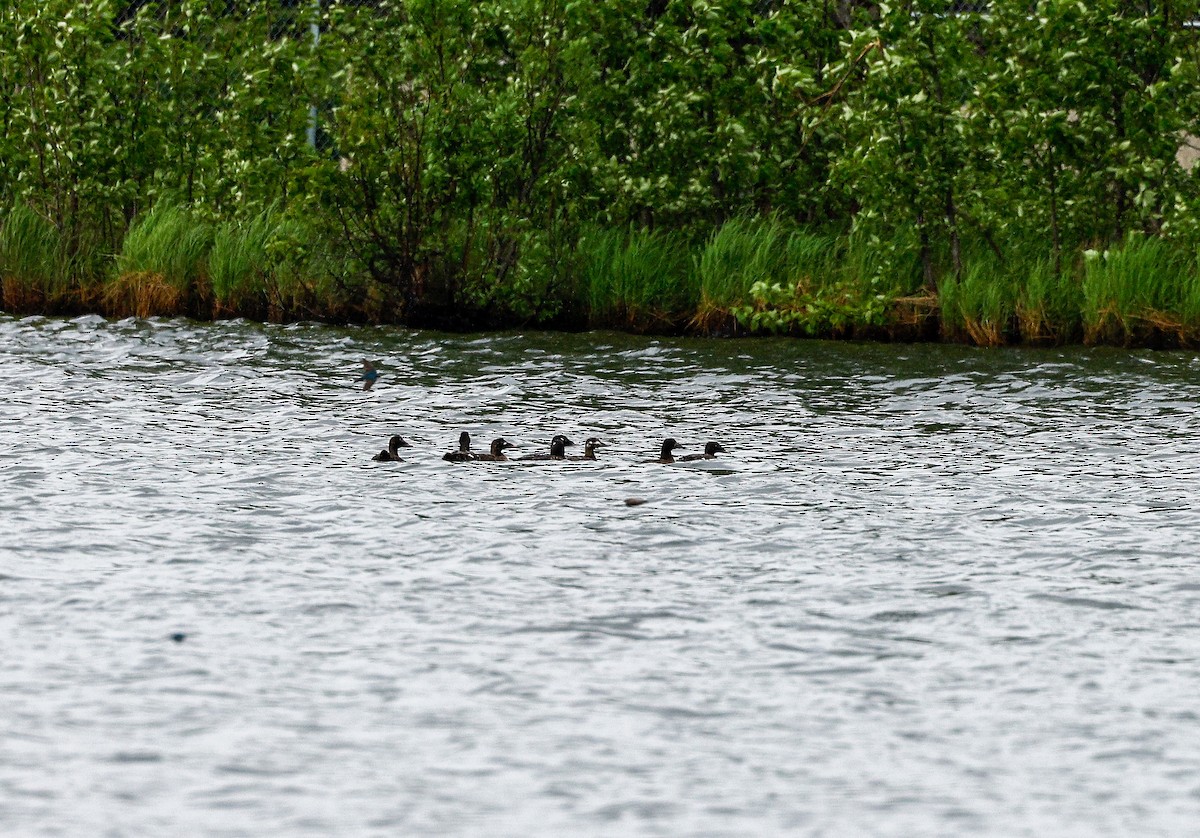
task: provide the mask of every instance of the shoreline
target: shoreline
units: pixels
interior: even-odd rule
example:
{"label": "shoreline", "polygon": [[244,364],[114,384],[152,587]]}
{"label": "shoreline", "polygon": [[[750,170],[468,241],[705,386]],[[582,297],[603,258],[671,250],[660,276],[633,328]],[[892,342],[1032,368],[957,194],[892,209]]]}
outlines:
{"label": "shoreline", "polygon": [[200,313],[175,309],[139,312],[75,305],[57,305],[36,308],[0,306],[0,316],[62,318],[99,316],[111,321],[126,319],[179,318],[209,325],[237,319],[260,325],[312,323],[333,328],[391,327],[442,332],[458,335],[527,330],[550,334],[579,334],[594,330],[649,337],[686,338],[721,341],[754,339],[821,340],[881,344],[921,344],[970,346],[988,348],[1044,349],[1058,347],[1104,347],[1134,350],[1183,351],[1200,348],[1200,337],[1171,325],[1164,329],[1161,319],[1146,318],[1120,340],[1059,340],[1052,336],[1033,339],[982,343],[960,335],[946,335],[938,307],[929,299],[896,299],[892,309],[898,316],[874,325],[850,325],[838,330],[808,334],[755,332],[741,327],[733,314],[726,312],[720,319],[711,317],[699,328],[693,319],[629,323],[593,321],[580,317],[561,317],[549,322],[523,322],[515,319],[471,318],[463,313],[430,308],[421,310],[410,318],[374,319],[352,318],[336,319],[314,314],[284,318],[260,318],[236,312]]}

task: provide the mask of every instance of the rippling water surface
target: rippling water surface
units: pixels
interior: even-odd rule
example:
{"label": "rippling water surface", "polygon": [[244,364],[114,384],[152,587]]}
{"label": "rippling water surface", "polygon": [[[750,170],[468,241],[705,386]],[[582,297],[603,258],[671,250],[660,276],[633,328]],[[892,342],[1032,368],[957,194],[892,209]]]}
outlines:
{"label": "rippling water surface", "polygon": [[[385,329],[0,317],[0,833],[7,835],[1192,835],[1200,818],[1199,356],[1093,350],[979,351],[958,347],[644,339],[610,334],[453,336]],[[536,453],[557,433],[609,442],[596,463],[450,464],[439,459],[465,428],[481,443],[501,435]],[[645,465],[668,434],[695,451],[714,438],[730,452],[712,464]],[[370,461],[393,432],[411,439],[403,464]],[[379,359],[385,375],[370,393],[353,384],[361,358]]]}

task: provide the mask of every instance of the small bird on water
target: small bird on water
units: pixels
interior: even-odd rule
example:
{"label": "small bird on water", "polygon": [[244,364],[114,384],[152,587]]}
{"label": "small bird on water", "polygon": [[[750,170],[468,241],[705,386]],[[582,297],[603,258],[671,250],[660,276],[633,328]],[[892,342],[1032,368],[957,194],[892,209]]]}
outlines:
{"label": "small bird on water", "polygon": [[590,437],[585,442],[585,450],[583,455],[566,457],[568,460],[577,461],[583,461],[588,460],[592,461],[596,460],[595,449],[603,446],[603,444],[598,438]]}
{"label": "small bird on water", "polygon": [[710,441],[705,446],[704,453],[700,454],[691,454],[678,458],[680,462],[714,459],[717,453],[726,453],[726,451],[718,442]]}
{"label": "small bird on water", "polygon": [[672,451],[681,447],[674,438],[668,438],[663,441],[660,451],[660,455],[658,459],[645,461],[643,462],[652,463],[670,464],[675,462]]}
{"label": "small bird on water", "polygon": [[474,459],[480,461],[490,461],[495,462],[506,461],[510,460],[504,453],[505,450],[515,447],[515,445],[501,437],[493,440],[491,444],[489,453],[475,455]]}
{"label": "small bird on water", "polygon": [[410,443],[405,440],[399,435],[393,435],[389,441],[388,449],[382,450],[372,458],[375,461],[402,461],[397,451],[401,447],[412,447]]}
{"label": "small bird on water", "polygon": [[475,455],[470,450],[470,434],[464,430],[460,435],[459,442],[459,450],[450,452],[443,455],[443,460],[454,462],[463,462],[475,459]]}
{"label": "small bird on water", "polygon": [[354,381],[364,381],[363,391],[369,391],[381,375],[373,362],[366,360],[362,360],[362,374]]}
{"label": "small bird on water", "polygon": [[535,454],[517,458],[516,459],[525,461],[534,460],[562,460],[567,459],[565,448],[569,446],[574,446],[574,443],[565,436],[560,434],[553,437],[548,454]]}

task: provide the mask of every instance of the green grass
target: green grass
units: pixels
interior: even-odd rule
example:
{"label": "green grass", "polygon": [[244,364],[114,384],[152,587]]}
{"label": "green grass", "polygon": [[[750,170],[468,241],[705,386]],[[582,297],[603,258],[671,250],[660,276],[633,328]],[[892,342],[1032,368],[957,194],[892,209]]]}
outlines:
{"label": "green grass", "polygon": [[620,325],[634,327],[675,323],[694,312],[699,296],[689,246],[683,235],[639,230],[594,230],[580,240],[582,284],[591,321],[597,325]]}
{"label": "green grass", "polygon": [[[549,319],[575,301],[588,311],[590,324],[644,331],[726,332],[734,323],[751,332],[829,336],[876,335],[880,326],[894,336],[931,338],[939,305],[943,338],[989,345],[1012,343],[1200,343],[1200,274],[1196,252],[1166,238],[1132,235],[1106,251],[1076,252],[1057,273],[1040,238],[998,243],[998,253],[978,239],[963,240],[961,276],[949,273],[947,252],[933,254],[938,289],[927,288],[913,231],[898,231],[893,238],[807,229],[775,216],[734,218],[699,241],[682,232],[592,228],[573,247],[536,229],[520,240],[523,261],[489,293],[494,321]],[[179,206],[163,202],[133,223],[114,262],[81,231],[69,242],[53,223],[22,203],[0,216],[0,274],[5,308],[34,312],[102,310],[115,315],[243,316],[255,319],[389,320],[385,309],[370,306],[375,287],[356,263],[339,253],[304,223],[276,209],[213,224]],[[456,269],[469,280],[478,265],[450,247],[446,265],[431,263],[431,271]]]}
{"label": "green grass", "polygon": [[4,296],[6,305],[16,308],[23,308],[23,303],[38,298],[43,299],[63,290],[67,280],[67,266],[62,239],[56,227],[22,202],[13,207],[0,222],[0,278],[4,283]]}
{"label": "green grass", "polygon": [[213,241],[213,231],[211,225],[199,220],[184,208],[168,203],[161,202],[135,222],[126,235],[116,266],[118,275],[154,274],[173,287],[185,290],[206,278],[208,257]]}
{"label": "green grass", "polygon": [[1081,334],[1081,315],[1082,295],[1081,284],[1074,272],[1066,271],[1059,273],[1054,272],[1054,260],[1049,254],[1040,259],[1032,258],[1018,262],[1015,277],[1019,285],[1017,304],[1017,314],[1021,338],[1028,343],[1043,344],[1063,344],[1077,339]]}
{"label": "green grass", "polygon": [[1016,320],[1019,285],[1007,265],[992,253],[990,258],[980,256],[966,264],[961,278],[945,275],[938,286],[943,331],[952,338],[961,339],[964,335],[980,346],[998,346],[1008,342]]}
{"label": "green grass", "polygon": [[700,310],[697,318],[700,323],[750,305],[757,305],[763,298],[762,289],[778,284],[783,291],[801,294],[815,293],[835,283],[838,275],[837,240],[833,237],[808,231],[782,221],[776,216],[735,218],[714,231],[696,258],[696,269],[700,285]]}
{"label": "green grass", "polygon": [[6,282],[35,291],[44,293],[61,281],[62,271],[62,247],[58,230],[48,221],[24,204],[16,204],[5,216],[0,226],[0,275]]}
{"label": "green grass", "polygon": [[170,316],[198,313],[198,300],[207,294],[207,262],[212,243],[212,226],[196,218],[184,208],[161,201],[149,212],[137,219],[127,233],[116,262],[116,274],[105,289],[105,302],[109,313],[120,316]]}
{"label": "green grass", "polygon": [[1147,332],[1158,331],[1183,337],[1195,323],[1193,311],[1196,304],[1196,261],[1193,255],[1165,239],[1132,234],[1119,246],[1103,252],[1089,251],[1084,258],[1081,309],[1085,341],[1091,343],[1129,343],[1142,338]]}
{"label": "green grass", "polygon": [[26,204],[18,203],[0,218],[0,276],[3,305],[16,310],[52,312],[74,312],[92,310],[102,281],[111,262],[97,228],[81,225],[72,235],[64,234],[55,224]]}
{"label": "green grass", "polygon": [[232,311],[265,308],[267,303],[267,282],[276,265],[276,261],[269,252],[276,225],[272,213],[268,211],[248,220],[231,220],[218,224],[213,230],[212,246],[208,256],[207,268],[214,298],[219,308]]}
{"label": "green grass", "polygon": [[1182,297],[1179,304],[1179,314],[1187,341],[1194,344],[1200,340],[1200,260],[1197,260],[1189,281],[1183,290]]}
{"label": "green grass", "polygon": [[[216,225],[213,229],[212,245],[207,260],[207,269],[217,313],[259,318],[279,319],[288,311],[310,307],[316,300],[308,300],[310,287],[300,276],[306,269],[315,277],[321,274],[303,247],[303,242],[311,237],[299,222],[285,217],[273,208],[248,219],[233,219]],[[336,296],[331,288],[324,288],[325,293],[332,298]]]}

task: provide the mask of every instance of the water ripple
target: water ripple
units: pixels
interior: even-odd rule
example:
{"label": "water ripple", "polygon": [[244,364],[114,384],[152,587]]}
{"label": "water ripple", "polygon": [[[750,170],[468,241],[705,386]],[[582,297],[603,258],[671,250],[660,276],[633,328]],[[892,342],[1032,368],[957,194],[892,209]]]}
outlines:
{"label": "water ripple", "polygon": [[[649,339],[615,334],[454,336],[389,329],[0,316],[0,515],[10,530],[0,551],[0,628],[4,633],[0,830],[5,834],[913,835],[1182,834],[1200,815],[1200,753],[1182,733],[1195,724],[1200,641],[1194,568],[1200,448],[1196,354],[1079,349],[978,351],[958,347]],[[553,433],[605,441],[597,462],[447,464],[440,459],[465,429],[480,447],[502,435],[525,453],[545,450]],[[697,451],[714,438],[730,452],[712,463],[648,464],[666,435]],[[401,464],[370,461],[393,432],[414,442]],[[378,360],[384,377],[369,393],[353,384],[362,358]]]}

